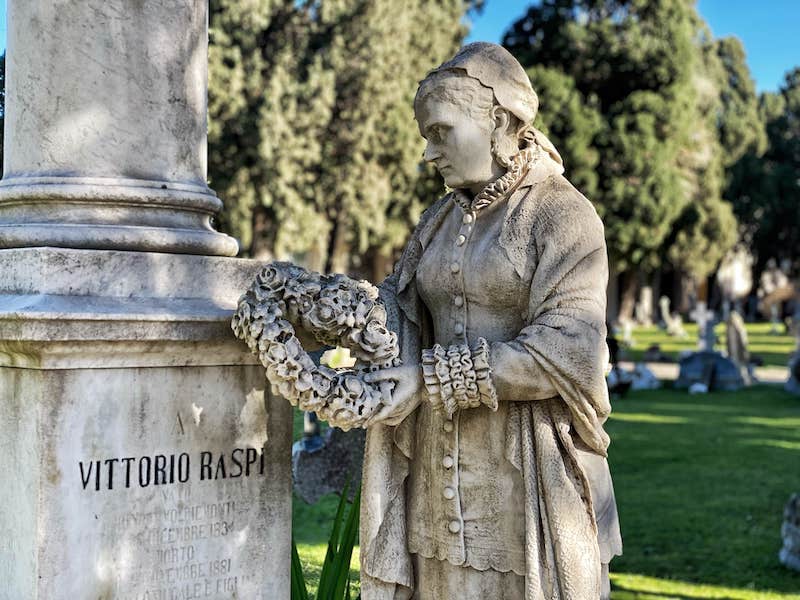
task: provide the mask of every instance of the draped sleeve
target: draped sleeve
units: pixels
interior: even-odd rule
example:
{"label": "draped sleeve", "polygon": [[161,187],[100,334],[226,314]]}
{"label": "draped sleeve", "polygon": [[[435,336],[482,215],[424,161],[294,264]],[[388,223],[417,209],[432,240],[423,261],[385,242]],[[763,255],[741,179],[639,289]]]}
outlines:
{"label": "draped sleeve", "polygon": [[568,407],[574,428],[584,442],[597,453],[605,455],[609,440],[602,426],[610,411],[605,375],[607,359],[605,315],[608,272],[603,226],[593,206],[561,176],[554,176],[530,188],[510,211],[500,242],[520,275],[530,277],[530,297],[525,318],[526,325],[513,340],[492,343],[491,348],[492,377],[500,399],[513,400],[540,400],[560,395]]}

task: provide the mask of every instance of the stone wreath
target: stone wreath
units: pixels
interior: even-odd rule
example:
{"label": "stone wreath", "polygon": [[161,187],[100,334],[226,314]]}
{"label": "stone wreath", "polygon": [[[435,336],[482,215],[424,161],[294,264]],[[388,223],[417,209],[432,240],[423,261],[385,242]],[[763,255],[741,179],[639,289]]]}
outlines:
{"label": "stone wreath", "polygon": [[[345,430],[365,426],[368,419],[390,400],[392,383],[368,384],[362,379],[365,372],[400,365],[397,335],[387,329],[387,313],[378,296],[378,288],[365,281],[357,281],[341,274],[321,275],[289,263],[276,262],[265,266],[246,293],[240,299],[231,326],[236,336],[244,341],[266,369],[266,376],[274,393],[284,397],[302,410],[316,413],[330,424]],[[339,370],[317,364],[305,350],[295,331],[297,325],[322,345],[347,348],[356,361],[354,366],[346,370]]]}

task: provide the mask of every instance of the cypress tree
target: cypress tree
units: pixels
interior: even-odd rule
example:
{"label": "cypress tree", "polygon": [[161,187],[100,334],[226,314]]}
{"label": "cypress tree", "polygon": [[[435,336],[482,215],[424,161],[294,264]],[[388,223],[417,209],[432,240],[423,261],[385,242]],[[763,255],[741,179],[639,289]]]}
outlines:
{"label": "cypress tree", "polygon": [[425,205],[443,190],[440,179],[420,163],[424,145],[413,117],[413,97],[420,77],[454,53],[465,33],[461,20],[470,5],[462,0],[411,0],[399,4],[384,0],[319,0],[315,2],[216,0],[211,11],[209,169],[212,184],[226,203],[227,211],[223,226],[240,240],[247,255],[297,259],[316,269],[347,271],[355,267],[375,277],[383,276],[395,252],[402,246]]}
{"label": "cypress tree", "polygon": [[[735,102],[722,103],[720,96],[725,72],[719,55],[735,51],[727,46],[719,51],[690,0],[547,0],[531,8],[508,32],[503,43],[529,68],[532,79],[556,98],[573,97],[574,107],[553,113],[546,108],[547,98],[543,91],[542,119],[554,119],[549,128],[558,147],[564,147],[567,175],[589,196],[604,219],[611,262],[622,281],[621,318],[631,318],[638,281],[667,264],[698,279],[705,278],[736,239],[736,224],[729,205],[722,200],[723,170],[719,128],[725,108],[735,107]],[[725,132],[732,145],[737,142],[737,122]],[[541,74],[550,73],[550,84]]]}

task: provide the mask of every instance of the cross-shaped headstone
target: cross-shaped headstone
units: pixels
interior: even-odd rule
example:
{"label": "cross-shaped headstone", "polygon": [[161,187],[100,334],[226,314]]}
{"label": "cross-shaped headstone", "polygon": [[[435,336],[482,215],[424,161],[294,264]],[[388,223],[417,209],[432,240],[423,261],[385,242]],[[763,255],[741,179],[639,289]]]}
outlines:
{"label": "cross-shaped headstone", "polygon": [[713,329],[715,314],[713,311],[709,311],[705,302],[700,301],[693,310],[689,313],[689,317],[698,325],[698,349],[701,351],[713,351],[715,339]]}

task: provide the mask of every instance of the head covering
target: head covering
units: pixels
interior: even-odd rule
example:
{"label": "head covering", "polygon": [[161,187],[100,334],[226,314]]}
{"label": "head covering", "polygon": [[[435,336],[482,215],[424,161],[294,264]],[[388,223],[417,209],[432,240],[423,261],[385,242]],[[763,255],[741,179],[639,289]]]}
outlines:
{"label": "head covering", "polygon": [[538,110],[538,98],[524,69],[512,54],[502,46],[486,42],[475,42],[462,47],[454,57],[430,72],[428,76],[438,72],[459,69],[465,71],[467,75],[476,79],[484,86],[492,89],[500,106],[507,109],[525,124],[533,122]]}
{"label": "head covering", "polygon": [[428,73],[426,79],[439,72],[461,70],[484,86],[491,89],[499,105],[514,114],[526,127],[527,133],[525,137],[537,145],[559,165],[563,165],[563,160],[551,141],[540,131],[531,125],[538,111],[539,99],[524,68],[509,51],[500,45],[486,42],[475,42],[462,47],[453,58]]}

